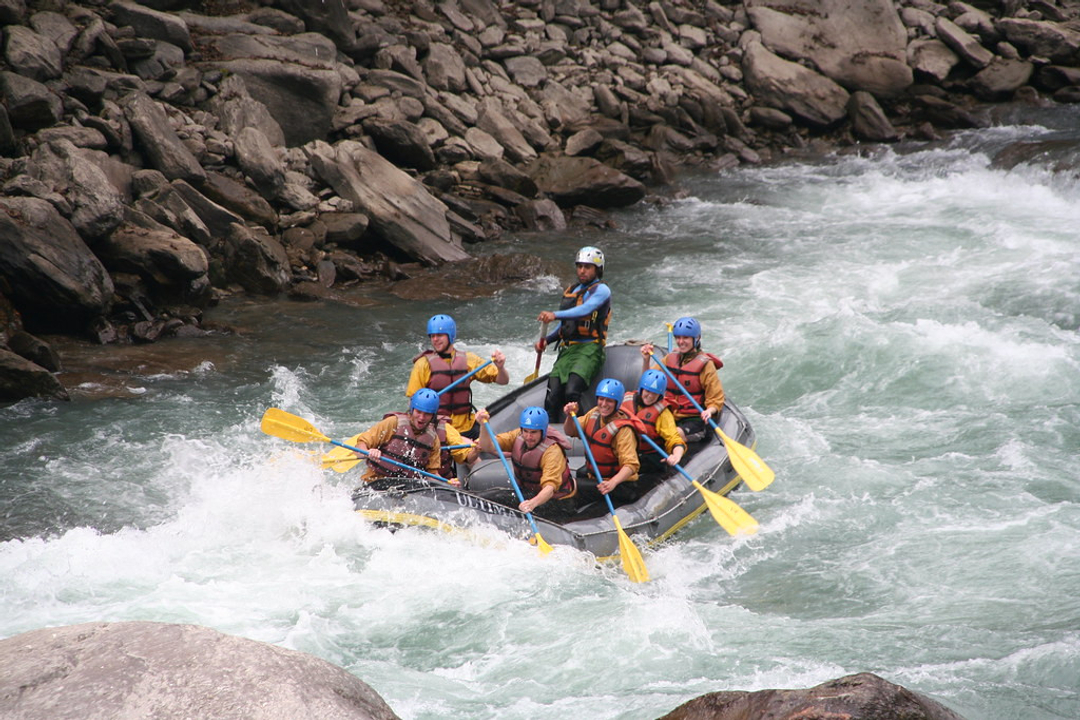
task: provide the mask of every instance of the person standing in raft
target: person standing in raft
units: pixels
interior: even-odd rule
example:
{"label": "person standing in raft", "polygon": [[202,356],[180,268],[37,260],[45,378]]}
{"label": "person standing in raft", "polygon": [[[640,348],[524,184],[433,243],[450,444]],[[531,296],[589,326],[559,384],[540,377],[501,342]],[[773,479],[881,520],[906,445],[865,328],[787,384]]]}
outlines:
{"label": "person standing in raft", "polygon": [[[529,514],[550,500],[567,500],[576,496],[577,484],[569,469],[567,453],[571,448],[571,441],[560,432],[549,428],[549,415],[543,408],[531,406],[524,409],[519,416],[519,428],[494,436],[503,452],[509,452],[515,476],[526,499],[518,504],[518,509]],[[496,452],[489,433],[483,433],[479,442],[480,449],[492,453]],[[485,423],[490,417],[486,409],[478,411],[476,415],[478,423]]]}
{"label": "person standing in raft", "polygon": [[[427,331],[432,347],[415,357],[405,393],[408,398],[422,388],[428,388],[437,392],[483,364],[484,360],[476,354],[469,352],[458,352],[454,347],[456,336],[456,323],[449,315],[439,314],[430,318],[427,324]],[[505,385],[509,383],[509,376],[505,366],[505,355],[497,349],[492,355],[492,364],[482,369],[473,376],[440,395],[440,413],[448,416],[452,425],[463,436],[470,439],[478,439],[480,427],[476,425],[470,385],[474,381]]]}
{"label": "person standing in raft", "polygon": [[605,358],[604,350],[611,313],[611,290],[602,281],[605,262],[603,253],[597,247],[585,246],[578,251],[575,263],[578,282],[565,289],[558,311],[542,311],[538,317],[539,322],[546,323],[558,320],[560,324],[555,331],[537,341],[534,347],[539,354],[551,343],[559,341],[558,355],[550,373],[545,401],[545,409],[557,422],[565,403],[579,403],[581,397],[603,365]]}
{"label": "person standing in raft", "polygon": [[[642,473],[661,475],[680,462],[686,452],[686,442],[679,433],[674,416],[664,399],[667,386],[667,378],[661,370],[649,369],[644,372],[640,378],[637,393],[626,393],[620,408],[626,414],[641,421],[635,428],[640,436],[638,450]],[[659,454],[643,437],[648,437],[665,449],[669,456],[662,460]]]}
{"label": "person standing in raft", "polygon": [[[719,358],[701,350],[702,326],[694,317],[682,317],[673,324],[672,329],[676,350],[664,357],[664,364],[686,392],[692,395],[704,411],[700,412],[679,388],[668,388],[665,401],[672,409],[680,433],[686,442],[698,442],[705,438],[707,420],[718,418],[725,400],[723,388],[716,370],[724,366]],[[644,368],[649,367],[654,349],[653,344],[645,344],[641,350],[644,357]]]}
{"label": "person standing in raft", "polygon": [[[580,486],[580,495],[586,502],[599,498],[593,488],[600,493],[611,496],[613,504],[619,505],[635,501],[640,495],[642,490],[638,486],[640,463],[637,451],[638,439],[634,429],[635,420],[620,409],[619,405],[625,394],[625,388],[618,379],[604,378],[598,385],[596,391],[596,406],[586,413],[580,421],[584,436],[582,440],[587,443],[602,477],[596,478],[591,464],[587,461],[582,469],[597,485],[587,483]],[[564,430],[568,436],[578,437],[577,429],[570,415],[577,413],[578,405],[574,402],[568,402],[563,409],[567,416],[564,422]]]}
{"label": "person standing in raft", "polygon": [[[382,461],[383,456],[425,472],[438,475],[442,464],[440,455],[441,445],[436,429],[436,414],[439,408],[439,398],[435,392],[429,389],[421,389],[412,396],[408,413],[389,413],[378,423],[356,437],[355,446],[367,452],[367,470],[361,478],[367,482],[383,477],[420,476],[396,465]],[[364,455],[356,454],[363,459]]]}

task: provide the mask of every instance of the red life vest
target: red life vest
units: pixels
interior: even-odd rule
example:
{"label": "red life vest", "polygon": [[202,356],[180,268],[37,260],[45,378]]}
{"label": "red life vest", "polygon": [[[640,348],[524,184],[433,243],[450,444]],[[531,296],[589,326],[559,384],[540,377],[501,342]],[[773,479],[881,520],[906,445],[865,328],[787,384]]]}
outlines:
{"label": "red life vest", "polygon": [[[681,354],[677,352],[671,352],[664,358],[664,363],[681,386],[686,389],[703,408],[705,407],[704,387],[701,380],[701,373],[708,361],[712,361],[717,370],[724,366],[720,359],[709,353],[698,351],[696,355],[684,365],[680,365]],[[664,400],[679,415],[695,415],[699,412],[685,394],[674,388],[669,387],[665,394]]]}
{"label": "red life vest", "polygon": [[[454,357],[449,362],[433,350],[427,350],[414,358],[414,362],[423,356],[427,359],[430,369],[430,378],[427,384],[428,388],[438,392],[469,372],[467,354],[463,352],[455,352]],[[469,378],[449,391],[440,395],[440,413],[448,415],[471,413],[473,407],[472,402],[471,384],[474,378]]]}
{"label": "red life vest", "polygon": [[[609,299],[591,314],[581,318],[573,318],[562,320],[559,331],[559,339],[563,344],[597,342],[603,346],[606,342],[606,336],[611,314],[611,305]],[[578,284],[570,285],[565,289],[559,310],[564,310],[581,305],[584,301],[586,293],[601,282],[597,279],[585,286]]]}
{"label": "red life vest", "polygon": [[643,433],[659,445],[663,446],[656,425],[657,421],[663,412],[668,409],[664,399],[662,398],[652,405],[644,406],[638,409],[637,405],[638,393],[627,392],[619,409],[628,415],[638,419],[642,423],[633,425],[639,436],[638,454],[656,454],[656,450],[644,440]]}
{"label": "red life vest", "polygon": [[[609,479],[617,473],[621,466],[614,448],[615,437],[622,428],[628,426],[633,427],[633,421],[620,410],[616,410],[614,419],[603,425],[599,413],[595,413],[587,417],[582,429],[585,435],[584,440],[589,443],[589,447],[603,480]],[[591,475],[592,467],[590,463],[588,467]]]}
{"label": "red life vest", "polygon": [[440,441],[440,453],[441,465],[438,474],[449,480],[456,478],[457,475],[455,462],[452,457],[450,450],[446,449],[449,445],[446,434],[446,426],[449,422],[449,418],[441,414],[436,417],[435,423],[436,429],[436,433]]}
{"label": "red life vest", "polygon": [[[426,428],[419,432],[415,431],[407,413],[388,413],[384,418],[393,416],[397,418],[397,426],[391,439],[379,449],[383,456],[417,469],[426,472],[430,454],[438,437],[430,422]],[[420,477],[419,473],[413,473],[399,466],[369,459],[368,464],[379,477],[395,476]]]}
{"label": "red life vest", "polygon": [[[571,442],[562,433],[549,428],[545,437],[532,449],[526,449],[523,433],[515,438],[511,451],[511,456],[515,475],[527,496],[532,497],[539,493],[542,488],[540,480],[542,476],[541,459],[545,451],[554,444],[558,444],[563,450],[564,456],[572,447]],[[576,494],[576,483],[567,465],[564,470],[561,482],[552,499],[564,499],[572,497]]]}

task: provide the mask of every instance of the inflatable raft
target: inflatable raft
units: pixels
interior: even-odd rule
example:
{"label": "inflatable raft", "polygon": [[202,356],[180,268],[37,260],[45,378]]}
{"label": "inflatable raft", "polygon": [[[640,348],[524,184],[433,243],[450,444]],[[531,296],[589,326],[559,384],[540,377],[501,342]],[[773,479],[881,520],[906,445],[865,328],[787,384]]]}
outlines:
{"label": "inflatable raft", "polygon": [[[522,540],[534,536],[528,517],[517,509],[518,502],[500,459],[485,454],[473,467],[459,466],[460,487],[425,479],[385,478],[364,485],[353,495],[357,512],[371,521],[392,526],[424,526],[450,531],[467,530],[481,526],[494,527]],[[658,481],[636,501],[615,508],[623,529],[638,545],[658,543],[672,535],[706,509],[704,497],[685,476],[673,470]],[[619,554],[619,538],[605,501],[598,501],[580,508],[571,516],[547,516],[559,501],[550,501],[532,514],[542,536],[550,544],[571,546],[605,560]],[[725,446],[714,432],[708,432],[705,440],[691,445],[681,465],[689,475],[710,491],[724,497],[738,487],[742,480],[732,465]],[[548,376],[544,375],[489,404],[490,429],[497,434],[516,428],[521,410],[531,405],[543,405]],[[606,377],[618,378],[628,389],[636,388],[641,372],[642,360],[638,343],[608,346],[605,365],[582,404],[592,406],[596,382]],[[757,439],[747,419],[729,399],[716,423],[728,437],[751,449]],[[574,437],[569,459],[573,471],[587,462],[580,440]]]}

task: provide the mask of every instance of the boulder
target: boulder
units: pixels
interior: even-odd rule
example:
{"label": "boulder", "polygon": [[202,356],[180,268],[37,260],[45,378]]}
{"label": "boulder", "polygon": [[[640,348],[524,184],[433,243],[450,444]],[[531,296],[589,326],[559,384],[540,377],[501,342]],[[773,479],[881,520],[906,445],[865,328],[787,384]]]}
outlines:
{"label": "boulder", "polygon": [[121,101],[124,113],[138,142],[151,166],[162,172],[169,179],[180,179],[197,184],[205,182],[205,172],[197,160],[169,123],[164,110],[144,92],[138,91],[130,94]]}
{"label": "boulder", "polygon": [[[52,373],[46,369],[6,348],[0,347],[0,402],[10,402],[32,397],[37,397],[61,400],[71,400],[67,392]],[[4,711],[4,697],[0,694],[0,715],[7,717],[15,716]],[[3,672],[0,668],[0,680],[3,680]],[[42,720],[48,715],[39,715]],[[0,666],[5,662],[0,659]]]}
{"label": "boulder", "polygon": [[397,716],[375,691],[350,673],[314,656],[190,625],[147,622],[87,623],[88,624],[34,630],[0,641],[0,687],[17,690],[0,694],[0,716],[25,720],[187,720],[191,718],[214,718],[218,720],[279,720],[303,718],[326,720],[397,720]]}
{"label": "boulder", "polygon": [[659,720],[745,720],[749,718],[776,720],[803,720],[811,718],[832,718],[849,720],[964,720],[960,716],[934,700],[887,681],[871,673],[859,673],[830,681],[808,689],[793,690],[729,691],[710,693],[690,700]]}
{"label": "boulder", "polygon": [[92,320],[107,314],[112,302],[113,284],[104,267],[79,236],[75,229],[50,203],[36,198],[0,197],[0,236],[5,240],[0,245],[0,277],[6,278],[10,288],[9,297],[22,314],[28,330],[83,332]]}
{"label": "boulder", "polygon": [[91,240],[106,235],[119,225],[123,217],[125,199],[100,168],[85,155],[86,151],[77,148],[68,140],[56,140],[39,146],[33,153],[27,168],[31,177],[45,184],[53,191],[61,194],[71,208],[69,220],[82,237]]}
{"label": "boulder", "polygon": [[997,22],[997,28],[1010,43],[1025,50],[1028,54],[1048,58],[1052,61],[1068,65],[1075,65],[1080,47],[1080,32],[1067,26],[1055,23],[1023,18],[1003,18]]}
{"label": "boulder", "polygon": [[831,126],[846,116],[849,93],[839,85],[828,78],[798,64],[783,59],[768,50],[760,42],[752,42],[744,49],[743,68],[749,89],[763,104],[783,110],[814,126],[821,127]]}
{"label": "boulder", "polygon": [[355,141],[343,141],[333,146],[320,142],[307,146],[310,162],[316,173],[340,195],[369,217],[371,230],[411,257],[427,265],[465,259],[468,255],[452,235],[446,215],[447,207],[430,194],[422,184],[399,169],[384,158]]}
{"label": "boulder", "polygon": [[937,36],[961,58],[974,67],[980,69],[989,65],[994,55],[982,45],[978,39],[967,32],[945,17],[938,17],[935,26]]}
{"label": "boulder", "polygon": [[892,0],[746,0],[747,14],[760,34],[762,43],[773,52],[788,59],[809,61],[824,75],[850,90],[864,90],[880,96],[895,96],[912,83],[912,73],[906,61],[907,33]]}
{"label": "boulder", "polygon": [[857,91],[850,96],[848,110],[854,132],[857,138],[874,142],[890,142],[899,139],[899,134],[890,122],[880,106],[871,94],[863,91]]}
{"label": "boulder", "polygon": [[207,276],[209,266],[207,252],[191,241],[167,229],[146,228],[125,223],[98,245],[98,256],[110,271],[136,274],[153,290],[155,299],[162,303],[184,303],[204,307],[209,295],[209,283]]}
{"label": "boulder", "polygon": [[639,181],[593,158],[544,154],[525,168],[540,190],[563,207],[586,205],[597,208],[608,208],[629,206],[641,200],[646,194],[645,186]]}
{"label": "boulder", "polygon": [[238,283],[247,291],[254,294],[273,295],[283,291],[287,287],[290,277],[288,256],[281,243],[261,228],[248,228],[239,224],[233,224],[224,242],[224,257],[226,273],[230,281]]}
{"label": "boulder", "polygon": [[1006,100],[1012,97],[1016,90],[1028,84],[1034,72],[1034,67],[1032,63],[1026,61],[995,58],[989,65],[971,78],[968,84],[974,95],[985,101],[999,101]]}

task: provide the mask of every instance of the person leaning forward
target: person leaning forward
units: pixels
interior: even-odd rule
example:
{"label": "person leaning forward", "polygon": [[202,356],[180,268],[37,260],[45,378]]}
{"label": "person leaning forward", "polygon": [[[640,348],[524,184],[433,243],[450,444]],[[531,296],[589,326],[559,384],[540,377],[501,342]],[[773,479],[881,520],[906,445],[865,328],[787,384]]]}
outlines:
{"label": "person leaning forward", "polygon": [[[524,409],[519,416],[519,428],[496,435],[495,440],[504,452],[509,452],[515,476],[524,495],[529,496],[517,506],[523,512],[532,512],[550,500],[568,500],[576,495],[577,485],[569,469],[567,454],[571,447],[570,441],[560,432],[548,428],[549,416],[543,408],[531,406]],[[483,433],[479,442],[481,450],[495,453],[490,434]],[[477,412],[477,423],[485,423],[490,417],[486,409]]]}
{"label": "person leaning forward", "polygon": [[545,408],[551,417],[558,419],[566,402],[579,404],[581,396],[604,364],[606,339],[611,312],[611,290],[602,280],[605,262],[603,253],[598,248],[587,246],[578,250],[575,265],[578,282],[567,287],[563,294],[559,311],[542,311],[538,316],[539,322],[546,323],[558,320],[559,324],[555,331],[537,341],[535,348],[538,353],[554,342],[559,341],[558,356],[550,372],[545,400]]}
{"label": "person leaning forward", "polygon": [[[686,442],[679,433],[674,416],[664,399],[667,386],[667,378],[660,370],[648,369],[641,375],[636,393],[627,392],[619,409],[641,422],[635,426],[639,436],[638,452],[642,467],[641,471],[662,474],[681,461],[687,448]],[[653,446],[648,443],[646,437],[662,447],[669,457],[663,459]]]}
{"label": "person leaning forward", "polygon": [[384,456],[397,462],[428,473],[438,475],[441,467],[441,444],[435,427],[436,413],[439,407],[439,399],[436,393],[429,389],[421,389],[411,397],[409,412],[405,413],[389,413],[378,423],[356,437],[355,446],[367,452],[367,470],[361,479],[368,482],[381,477],[420,477],[419,473],[413,473],[397,465],[383,461]]}
{"label": "person leaning forward", "polygon": [[[597,482],[596,488],[600,493],[611,496],[616,505],[636,500],[640,489],[636,487],[640,469],[640,460],[637,452],[638,440],[634,428],[635,421],[618,407],[625,394],[625,389],[621,382],[612,378],[605,378],[599,383],[596,390],[597,405],[584,415],[580,422],[584,436],[582,440],[587,443],[602,477],[596,479],[591,463],[586,463],[587,474]],[[579,437],[571,415],[577,413],[578,405],[572,402],[564,405],[564,411],[568,416],[564,422],[564,429],[569,436]],[[581,495],[587,499],[586,488],[590,486],[584,483],[579,489]]]}
{"label": "person leaning forward", "polygon": [[[701,350],[702,327],[698,320],[692,317],[684,317],[677,320],[672,327],[676,350],[664,357],[664,364],[679,383],[679,387],[668,387],[665,401],[672,409],[680,433],[687,442],[697,442],[705,438],[706,424],[710,419],[718,418],[725,402],[724,390],[716,370],[724,366],[720,358]],[[645,368],[649,368],[654,349],[652,344],[645,344],[641,350]],[[704,410],[699,412],[687,396],[688,392]]]}
{"label": "person leaning forward", "polygon": [[[485,360],[472,352],[458,352],[453,345],[456,339],[456,324],[450,316],[442,314],[429,318],[426,330],[433,348],[415,357],[406,389],[406,396],[410,397],[421,388],[428,388],[438,392],[483,364]],[[450,422],[465,438],[476,439],[479,435],[479,427],[475,422],[470,384],[474,381],[507,385],[510,378],[505,367],[505,355],[497,349],[492,355],[492,364],[479,371],[473,376],[440,395],[440,412],[450,417]]]}

